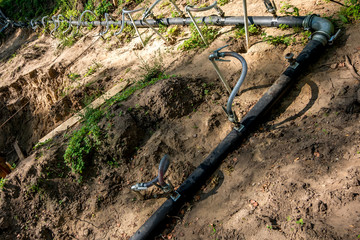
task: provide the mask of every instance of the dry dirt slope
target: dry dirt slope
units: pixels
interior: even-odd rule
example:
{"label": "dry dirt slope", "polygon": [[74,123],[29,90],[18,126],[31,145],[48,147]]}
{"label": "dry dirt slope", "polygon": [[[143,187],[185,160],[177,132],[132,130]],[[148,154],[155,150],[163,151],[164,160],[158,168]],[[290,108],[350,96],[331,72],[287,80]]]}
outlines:
{"label": "dry dirt slope", "polygon": [[[356,68],[360,70],[359,53],[359,24],[346,28],[339,39],[303,77],[260,128],[245,141],[244,145],[228,157],[209,183],[178,215],[170,218],[166,230],[157,238],[180,239],[357,239],[360,232],[359,199],[360,182],[359,161],[359,117],[360,109],[359,84],[343,64],[345,55],[349,55]],[[166,72],[178,76],[160,81],[122,103],[113,105],[99,125],[103,133],[102,146],[88,157],[82,184],[76,181],[76,177],[64,163],[63,157],[69,135],[64,133],[23,161],[9,177],[1,194],[0,234],[2,239],[127,239],[164,201],[156,190],[147,193],[144,201],[128,189],[135,183],[150,180],[155,174],[159,160],[166,152],[172,159],[167,178],[177,187],[232,128],[220,108],[226,101],[226,94],[207,60],[209,50],[181,53],[171,46],[164,48],[170,53],[163,53]],[[38,120],[29,121],[27,136],[17,134],[29,149],[43,133],[68,117],[71,109],[78,109],[84,91],[104,91],[121,79],[135,77],[138,67],[136,53],[146,58],[153,58],[152,52],[162,44],[157,41],[151,42],[148,48],[129,51],[126,46],[110,51],[101,47],[105,43],[85,37],[74,47],[55,54],[54,40],[45,37],[35,40],[18,31],[15,41],[31,41],[9,62],[3,63],[10,71],[2,70],[2,78],[9,82],[0,86],[14,100],[12,113],[28,99],[37,100],[9,127],[13,132],[24,119],[33,119],[26,114],[33,113]],[[248,62],[250,70],[242,94],[236,101],[237,110],[243,115],[256,102],[285,67],[284,53],[301,51],[302,45],[274,47],[265,43],[257,43],[244,56]],[[66,75],[75,72],[85,75],[84,66],[93,66],[95,58],[102,66],[97,73],[84,79],[83,88],[68,95],[68,99],[57,92],[58,88],[64,90],[69,84]],[[224,33],[208,49],[214,49],[232,41],[234,51],[241,49],[244,43],[232,40]],[[234,83],[238,76],[239,66],[235,61],[221,66],[227,67],[226,77]],[[302,2],[291,1],[302,6],[304,12],[315,8],[326,13],[328,9],[314,1]],[[250,9],[255,16],[262,1],[258,1]],[[241,7],[231,2],[226,8]],[[78,58],[88,46],[92,47]],[[85,82],[96,82],[88,87]],[[49,109],[54,112],[54,116],[47,113]]]}

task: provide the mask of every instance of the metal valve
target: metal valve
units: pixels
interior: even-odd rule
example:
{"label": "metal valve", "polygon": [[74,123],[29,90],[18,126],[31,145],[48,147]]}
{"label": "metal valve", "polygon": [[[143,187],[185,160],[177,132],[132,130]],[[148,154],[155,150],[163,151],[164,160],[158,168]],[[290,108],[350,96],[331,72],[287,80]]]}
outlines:
{"label": "metal valve", "polygon": [[290,63],[290,67],[294,68],[294,69],[300,64],[296,62],[296,59],[294,59],[294,54],[292,53],[288,53],[285,55],[285,59]]}

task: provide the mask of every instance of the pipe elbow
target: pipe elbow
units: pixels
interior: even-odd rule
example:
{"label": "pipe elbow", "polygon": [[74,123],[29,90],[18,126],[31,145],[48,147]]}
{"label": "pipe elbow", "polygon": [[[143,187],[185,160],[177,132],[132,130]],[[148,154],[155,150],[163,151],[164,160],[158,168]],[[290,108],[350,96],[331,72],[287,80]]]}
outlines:
{"label": "pipe elbow", "polygon": [[304,19],[303,23],[303,27],[306,29],[311,29],[315,31],[310,39],[320,41],[324,46],[327,44],[331,37],[334,33],[334,27],[332,23],[328,20],[317,16],[315,15],[309,15]]}

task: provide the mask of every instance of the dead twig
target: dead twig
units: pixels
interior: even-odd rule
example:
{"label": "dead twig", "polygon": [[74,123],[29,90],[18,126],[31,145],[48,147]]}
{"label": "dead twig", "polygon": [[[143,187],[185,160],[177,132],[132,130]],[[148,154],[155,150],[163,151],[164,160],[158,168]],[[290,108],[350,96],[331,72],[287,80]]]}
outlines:
{"label": "dead twig", "polygon": [[330,0],[331,2],[336,3],[342,6],[346,6],[342,3],[334,0]]}
{"label": "dead twig", "polygon": [[8,119],[2,124],[1,123],[0,129],[8,122],[17,114],[27,105],[31,102],[28,102],[25,104],[18,110]]}
{"label": "dead twig", "polygon": [[359,81],[360,81],[360,76],[356,71],[354,67],[351,63],[350,59],[348,55],[345,55],[345,64],[350,71],[352,76]]}

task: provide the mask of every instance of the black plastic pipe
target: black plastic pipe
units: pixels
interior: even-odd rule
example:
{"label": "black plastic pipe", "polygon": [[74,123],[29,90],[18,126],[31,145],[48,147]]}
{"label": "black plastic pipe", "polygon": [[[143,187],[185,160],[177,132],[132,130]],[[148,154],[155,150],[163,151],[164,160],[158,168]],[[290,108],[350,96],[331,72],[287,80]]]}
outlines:
{"label": "black plastic pipe", "polygon": [[190,199],[201,187],[206,181],[215,171],[230,151],[238,147],[248,134],[271,108],[283,95],[295,81],[296,79],[311,62],[319,57],[324,49],[322,42],[315,40],[311,40],[296,59],[298,66],[289,66],[257,103],[244,117],[240,123],[244,126],[240,131],[233,129],[226,137],[194,171],[176,191],[181,195],[176,202],[170,198],[165,201],[158,209],[135,233],[130,239],[133,240],[140,240],[149,239],[154,236],[160,225],[166,218],[171,213],[180,208],[185,201]]}
{"label": "black plastic pipe", "polygon": [[[271,16],[249,16],[248,21],[249,25],[255,25],[267,27],[279,27],[280,24],[285,24],[291,27],[301,27],[306,16],[300,16],[296,17],[292,16],[277,17],[275,18]],[[223,26],[227,26],[244,25],[244,17],[239,16],[237,17],[227,16],[229,17],[212,16],[207,17],[195,17],[195,21],[200,25],[206,24],[208,25]],[[190,18],[163,18],[161,19],[150,19],[146,20],[149,25],[157,27],[161,24],[166,26],[173,25],[190,25],[192,22]],[[108,23],[105,21],[97,21],[87,22],[71,21],[72,25],[79,26],[87,26],[91,25],[96,26],[106,26],[107,24],[117,26],[121,26],[123,22],[119,21],[108,21]],[[134,20],[136,27],[148,27],[143,20]],[[132,24],[130,20],[125,20],[126,24],[130,25]],[[59,22],[56,19],[55,22]]]}

